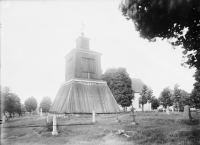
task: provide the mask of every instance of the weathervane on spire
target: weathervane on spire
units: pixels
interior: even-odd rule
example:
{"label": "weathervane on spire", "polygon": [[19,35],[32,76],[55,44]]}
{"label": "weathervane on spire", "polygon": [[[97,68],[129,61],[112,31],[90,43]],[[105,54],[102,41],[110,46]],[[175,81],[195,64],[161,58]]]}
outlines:
{"label": "weathervane on spire", "polygon": [[81,33],[82,37],[84,34],[83,30],[85,25],[84,25],[82,21],[82,26]]}

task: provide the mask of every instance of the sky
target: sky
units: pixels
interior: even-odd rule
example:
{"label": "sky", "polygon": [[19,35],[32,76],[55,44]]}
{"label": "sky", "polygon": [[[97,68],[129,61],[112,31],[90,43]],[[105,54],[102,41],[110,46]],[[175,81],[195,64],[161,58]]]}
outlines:
{"label": "sky", "polygon": [[32,96],[36,98],[39,104],[43,96],[49,96],[53,101],[57,93],[60,86],[64,81],[65,73],[65,63],[64,58],[75,46],[75,40],[81,35],[82,21],[84,24],[84,36],[90,39],[90,49],[102,54],[101,59],[101,66],[104,73],[109,68],[125,67],[128,73],[131,78],[139,78],[147,85],[152,88],[154,96],[158,97],[163,89],[168,86],[172,88],[175,84],[179,84],[180,88],[190,93],[193,87],[195,81],[193,77],[194,69],[189,69],[181,66],[182,60],[182,49],[179,47],[174,50],[166,40],[162,41],[159,39],[155,42],[150,42],[140,37],[134,26],[133,22],[124,18],[118,8],[121,0],[70,0],[66,1],[62,0],[42,0],[30,1],[0,1],[1,13],[0,22],[1,20],[1,84],[3,87],[7,86],[21,98],[22,104],[28,98]]}

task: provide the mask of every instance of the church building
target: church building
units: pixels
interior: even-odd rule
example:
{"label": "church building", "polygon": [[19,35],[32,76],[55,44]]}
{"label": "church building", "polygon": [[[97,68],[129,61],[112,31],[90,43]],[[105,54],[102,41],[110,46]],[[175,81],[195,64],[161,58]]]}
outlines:
{"label": "church building", "polygon": [[[131,78],[132,84],[132,88],[135,93],[135,97],[133,101],[132,100],[133,107],[134,107],[136,111],[142,111],[142,106],[143,105],[139,104],[139,98],[141,97],[140,93],[142,92],[143,86],[144,84],[141,79],[135,78]],[[144,104],[144,111],[151,111],[151,103],[146,102],[148,103]]]}

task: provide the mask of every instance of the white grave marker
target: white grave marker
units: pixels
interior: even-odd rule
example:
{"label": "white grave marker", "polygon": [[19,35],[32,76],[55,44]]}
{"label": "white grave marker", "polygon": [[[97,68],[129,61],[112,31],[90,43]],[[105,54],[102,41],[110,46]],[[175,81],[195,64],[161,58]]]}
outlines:
{"label": "white grave marker", "polygon": [[50,121],[50,117],[48,112],[47,119],[47,123],[51,122]]}
{"label": "white grave marker", "polygon": [[6,118],[4,114],[2,118],[2,123],[5,123]]}
{"label": "white grave marker", "polygon": [[167,105],[166,113],[169,114],[170,114],[169,110],[169,106]]}
{"label": "white grave marker", "polygon": [[93,123],[97,122],[96,121],[95,118],[95,112],[94,110],[92,114],[93,118]]}
{"label": "white grave marker", "polygon": [[40,112],[40,116],[43,116],[42,109],[41,107]]}
{"label": "white grave marker", "polygon": [[54,113],[53,118],[53,130],[52,135],[58,135],[57,128],[56,124],[57,125],[56,119],[56,115]]}

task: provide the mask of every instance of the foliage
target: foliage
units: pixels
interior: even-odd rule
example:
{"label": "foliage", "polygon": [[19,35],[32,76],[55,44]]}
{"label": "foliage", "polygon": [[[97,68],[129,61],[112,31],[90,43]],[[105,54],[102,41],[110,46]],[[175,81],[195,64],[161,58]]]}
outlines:
{"label": "foliage", "polygon": [[26,109],[24,105],[22,103],[21,108],[21,113],[23,113],[23,115],[26,111]]}
{"label": "foliage", "polygon": [[178,113],[180,110],[180,102],[181,96],[180,92],[181,94],[181,89],[179,89],[179,85],[177,84],[175,84],[173,91],[172,99],[173,101],[173,106],[174,106],[177,111],[178,109]]}
{"label": "foliage", "polygon": [[150,87],[146,87],[148,86],[144,84],[143,87],[141,94],[140,92],[141,97],[139,99],[139,104],[142,104],[142,112],[144,109],[144,103],[145,105],[148,101],[150,103],[152,100],[153,96],[153,92],[151,88]]}
{"label": "foliage", "polygon": [[152,109],[157,109],[159,106],[159,100],[157,98],[153,98],[151,102],[152,103],[151,106],[152,104]]}
{"label": "foliage", "polygon": [[164,88],[159,97],[159,100],[164,107],[171,106],[172,104],[172,91],[169,87],[165,87],[167,88]]}
{"label": "foliage", "polygon": [[40,109],[41,107],[43,112],[48,112],[51,106],[52,102],[50,97],[46,96],[47,97],[43,97],[42,101],[40,103]]}
{"label": "foliage", "polygon": [[180,91],[180,97],[181,95],[179,102],[180,111],[184,111],[184,106],[186,105],[190,105],[190,94],[187,92],[183,90]]}
{"label": "foliage", "polygon": [[[187,60],[185,60],[185,64],[187,64],[191,67],[195,67],[200,69],[200,28],[200,0],[125,0],[125,2],[122,2],[119,7],[122,13],[128,20],[131,19],[135,25],[136,31],[138,31],[141,37],[149,40],[150,41],[155,41],[157,37],[164,39],[171,39],[170,42],[173,46],[183,46],[184,50],[183,52],[185,59],[187,55]],[[173,42],[172,40],[173,37]]]}
{"label": "foliage", "polygon": [[15,112],[18,113],[19,117],[20,115],[21,117],[22,111],[21,105],[22,107],[20,100],[20,98],[18,96],[15,101]]}
{"label": "foliage", "polygon": [[176,110],[181,111],[185,110],[184,109],[185,104],[186,105],[190,105],[190,98],[189,100],[190,95],[189,93],[181,89],[179,89],[179,85],[177,83],[174,87],[172,96],[173,106],[174,106]]}
{"label": "foliage", "polygon": [[102,75],[102,79],[107,82],[107,86],[108,85],[116,100],[118,104],[119,104],[123,107],[127,107],[131,105],[132,104],[132,100],[134,97],[134,93],[132,89],[132,83],[128,73],[127,73],[125,68],[109,68],[111,69],[107,69],[106,72]]}
{"label": "foliage", "polygon": [[1,98],[2,97],[3,108],[2,108],[4,113],[7,112],[10,114],[10,116],[10,118],[12,113],[13,115],[15,112],[19,114],[20,116],[21,112],[21,102],[20,98],[15,94],[10,92],[12,91],[7,87],[6,87],[4,88],[3,89],[1,93],[2,93],[1,96],[2,94]]}
{"label": "foliage", "polygon": [[34,97],[30,97],[26,100],[25,101],[25,107],[28,112],[34,111],[37,107],[37,101]]}
{"label": "foliage", "polygon": [[148,86],[146,96],[147,102],[151,103],[153,98],[153,90],[149,87]]}
{"label": "foliage", "polygon": [[192,106],[196,108],[200,108],[200,70],[196,70],[195,74],[194,75],[196,81],[193,86],[194,86],[194,90],[193,88],[190,98],[191,106]]}
{"label": "foliage", "polygon": [[148,103],[147,102],[147,98],[145,97],[148,95],[146,95],[148,91],[147,85],[144,84],[143,87],[141,94],[140,92],[141,97],[139,99],[139,104],[142,104],[142,112],[144,109],[144,104]]}

